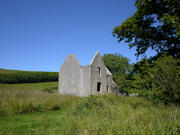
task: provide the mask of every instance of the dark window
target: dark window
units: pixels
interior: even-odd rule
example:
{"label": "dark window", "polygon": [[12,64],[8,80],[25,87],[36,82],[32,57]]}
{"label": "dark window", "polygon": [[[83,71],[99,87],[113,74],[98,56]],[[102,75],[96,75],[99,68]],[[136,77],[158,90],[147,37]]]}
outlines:
{"label": "dark window", "polygon": [[97,84],[97,92],[100,92],[101,90],[101,83],[99,81]]}
{"label": "dark window", "polygon": [[107,84],[107,93],[109,93],[109,86]]}
{"label": "dark window", "polygon": [[109,81],[109,76],[107,74],[107,81]]}
{"label": "dark window", "polygon": [[101,76],[101,68],[99,67],[97,67],[98,75]]}

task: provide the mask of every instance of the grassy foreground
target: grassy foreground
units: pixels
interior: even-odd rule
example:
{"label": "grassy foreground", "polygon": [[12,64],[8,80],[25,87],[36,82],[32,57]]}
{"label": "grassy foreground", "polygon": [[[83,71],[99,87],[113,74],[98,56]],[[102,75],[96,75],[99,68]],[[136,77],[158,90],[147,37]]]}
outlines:
{"label": "grassy foreground", "polygon": [[[58,95],[55,93],[49,93],[40,89],[31,91],[29,90],[12,91],[14,90],[0,90],[0,134],[35,134],[39,135],[66,134],[118,134],[148,135],[151,134],[168,135],[172,134],[176,135],[180,135],[180,107],[172,105],[170,106],[159,105],[153,106],[152,102],[142,98],[138,97],[123,97],[111,95],[105,95],[91,96],[83,98],[79,98],[71,96],[67,96]],[[50,86],[45,88],[51,88]]]}

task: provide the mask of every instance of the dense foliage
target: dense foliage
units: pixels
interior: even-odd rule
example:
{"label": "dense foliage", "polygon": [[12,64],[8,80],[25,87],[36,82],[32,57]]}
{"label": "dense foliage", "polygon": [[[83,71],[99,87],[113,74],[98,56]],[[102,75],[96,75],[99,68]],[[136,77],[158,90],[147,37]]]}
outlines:
{"label": "dense foliage", "polygon": [[145,96],[150,99],[154,102],[162,102],[166,104],[174,102],[175,103],[180,103],[180,65],[179,67],[180,62],[179,59],[176,59],[171,56],[168,56],[164,54],[163,56],[159,58],[153,63],[148,62],[148,60],[144,58],[139,62],[135,64],[134,69],[134,74],[135,74],[132,79],[132,89],[136,90],[141,96]]}
{"label": "dense foliage", "polygon": [[58,81],[58,73],[56,72],[36,72],[20,71],[15,71],[17,72],[7,73],[0,73],[0,83],[12,84],[23,83],[32,83],[45,82],[49,82]]}
{"label": "dense foliage", "polygon": [[127,92],[139,93],[140,96],[144,96],[150,99],[155,103],[162,102],[166,104],[172,103],[180,103],[180,55],[180,0],[135,0],[135,5],[137,8],[136,12],[129,18],[128,18],[119,26],[114,27],[112,34],[117,37],[119,42],[123,40],[127,43],[129,43],[129,48],[136,47],[136,55],[138,56],[145,53],[149,48],[153,50],[157,51],[157,55],[152,57],[149,59],[144,58],[140,61],[135,64],[133,68],[133,72],[129,78],[121,82],[127,82],[124,88],[130,90]]}
{"label": "dense foliage", "polygon": [[173,103],[180,103],[180,60],[169,55],[165,54],[164,54],[156,60],[152,61],[145,58],[133,65],[129,64],[129,59],[119,54],[120,55],[114,54],[106,54],[102,57],[106,67],[112,72],[114,80],[119,87],[120,91],[120,92],[124,92],[128,94],[131,93],[137,93],[141,96],[148,97],[146,98],[151,99],[154,103],[161,102],[162,102],[166,104]]}
{"label": "dense foliage", "polygon": [[105,65],[110,71],[112,73],[114,74],[112,75],[118,76],[120,75],[127,76],[127,74],[131,72],[132,68],[132,64],[131,66],[130,61],[128,58],[124,57],[120,54],[114,53],[116,54],[104,54],[102,58]]}
{"label": "dense foliage", "polygon": [[119,40],[119,42],[123,40],[124,40],[129,43],[130,48],[135,47],[137,51],[136,55],[138,56],[145,53],[146,52],[148,48],[150,48],[156,51],[161,54],[165,53],[163,52],[168,52],[168,54],[174,56],[172,57],[180,58],[180,5],[180,1],[178,0],[136,0],[135,4],[137,8],[137,11],[131,17],[126,19],[120,26],[116,26],[113,30],[113,36],[116,36]]}

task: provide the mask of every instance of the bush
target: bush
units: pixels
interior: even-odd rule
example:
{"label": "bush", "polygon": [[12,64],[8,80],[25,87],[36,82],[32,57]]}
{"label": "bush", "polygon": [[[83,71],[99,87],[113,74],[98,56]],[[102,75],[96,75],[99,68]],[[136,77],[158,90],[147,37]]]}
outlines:
{"label": "bush", "polygon": [[45,91],[49,93],[55,93],[51,90],[53,89],[47,88],[43,89],[43,91]]}
{"label": "bush", "polygon": [[106,107],[106,103],[110,103],[109,102],[113,103],[115,96],[111,95],[90,95],[90,96],[83,98],[77,103],[75,104],[74,109],[75,113],[79,114],[88,111],[86,110],[91,110],[91,111],[93,110],[97,112],[102,110]]}

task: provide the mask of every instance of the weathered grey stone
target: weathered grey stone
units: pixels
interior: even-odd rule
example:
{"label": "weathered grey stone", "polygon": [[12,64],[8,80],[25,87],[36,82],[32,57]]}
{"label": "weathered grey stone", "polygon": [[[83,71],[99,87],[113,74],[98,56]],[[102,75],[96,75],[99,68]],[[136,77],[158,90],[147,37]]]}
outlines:
{"label": "weathered grey stone", "polygon": [[138,93],[133,93],[129,94],[129,97],[135,96],[139,96]]}
{"label": "weathered grey stone", "polygon": [[68,94],[73,95],[80,96],[80,81],[81,77],[80,70],[81,66],[77,59],[75,55],[71,54],[72,55],[68,55],[61,67],[60,69],[59,76],[59,93],[62,94]]}
{"label": "weathered grey stone", "polygon": [[72,54],[67,56],[59,71],[59,94],[66,94],[73,95],[81,97],[84,97],[93,94],[110,93],[117,94],[119,93],[119,89],[118,87],[113,80],[112,74],[107,68],[104,64],[101,56],[99,52],[100,51],[98,51],[93,58],[90,64],[90,65],[85,66],[81,66],[75,55]]}

